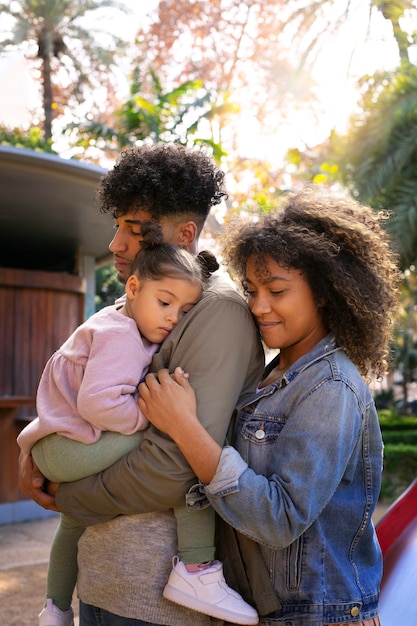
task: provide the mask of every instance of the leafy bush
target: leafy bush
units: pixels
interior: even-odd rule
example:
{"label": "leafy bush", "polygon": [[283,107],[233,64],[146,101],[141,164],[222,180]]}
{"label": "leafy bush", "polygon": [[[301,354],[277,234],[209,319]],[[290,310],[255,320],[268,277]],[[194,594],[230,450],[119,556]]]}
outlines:
{"label": "leafy bush", "polygon": [[27,130],[19,127],[11,128],[0,124],[0,145],[14,146],[14,147],[30,149],[40,152],[45,152],[54,154],[58,154],[52,147],[52,140],[48,140],[44,139],[42,130],[38,127],[32,127]]}
{"label": "leafy bush", "polygon": [[417,475],[417,416],[401,415],[396,408],[378,410],[378,415],[384,443],[384,462],[380,500],[386,502],[392,502],[407,488]]}
{"label": "leafy bush", "polygon": [[417,445],[403,444],[386,444],[384,450],[384,464],[380,500],[390,502],[396,499],[411,483],[417,475]]}
{"label": "leafy bush", "polygon": [[417,446],[417,429],[402,429],[396,430],[384,429],[383,434],[384,445],[397,444],[404,444]]}
{"label": "leafy bush", "polygon": [[401,415],[396,409],[390,408],[392,409],[383,409],[378,411],[378,415],[381,428],[382,432],[389,430],[410,430],[417,429],[417,416]]}

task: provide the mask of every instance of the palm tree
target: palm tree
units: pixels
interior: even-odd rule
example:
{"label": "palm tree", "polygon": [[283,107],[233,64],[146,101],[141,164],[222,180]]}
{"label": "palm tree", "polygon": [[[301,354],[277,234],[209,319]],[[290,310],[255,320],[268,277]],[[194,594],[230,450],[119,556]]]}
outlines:
{"label": "palm tree", "polygon": [[374,19],[379,14],[391,23],[393,35],[396,41],[401,62],[409,61],[409,48],[415,42],[416,32],[408,34],[401,26],[401,20],[417,9],[416,0],[368,0],[365,4],[364,0],[312,0],[307,3],[296,0],[287,3],[286,10],[288,12],[286,20],[286,29],[293,32],[293,41],[298,41],[303,51],[303,61],[311,60],[318,51],[324,37],[336,34],[341,27],[354,17],[355,13],[359,8],[363,9],[366,4],[368,11],[368,34]]}
{"label": "palm tree", "polygon": [[347,132],[342,135],[333,131],[324,144],[306,152],[290,151],[287,160],[297,166],[297,177],[305,182],[332,184],[338,180],[359,200],[377,209],[387,210],[392,215],[385,225],[399,254],[402,270],[417,265],[417,67],[405,62],[394,73],[385,72],[361,79],[363,96],[359,112],[351,117]]}
{"label": "palm tree", "polygon": [[393,73],[370,78],[364,98],[362,112],[352,118],[349,131],[345,137],[333,136],[327,157],[339,165],[343,181],[360,200],[378,209],[383,208],[388,209],[392,216],[386,225],[400,254],[401,264],[404,269],[417,262],[417,67],[406,63]]}
{"label": "palm tree", "polygon": [[9,3],[0,3],[0,15],[6,14],[12,17],[13,25],[9,36],[0,42],[0,50],[28,46],[28,56],[35,61],[40,61],[42,92],[42,101],[44,120],[43,125],[44,137],[47,141],[52,135],[52,123],[56,106],[54,98],[59,92],[58,73],[66,73],[72,95],[79,100],[83,97],[82,87],[91,84],[93,74],[107,72],[120,41],[117,37],[110,35],[112,46],[107,48],[97,43],[92,29],[87,29],[82,26],[82,19],[89,13],[108,7],[126,11],[125,7],[114,0],[33,0],[13,0]]}

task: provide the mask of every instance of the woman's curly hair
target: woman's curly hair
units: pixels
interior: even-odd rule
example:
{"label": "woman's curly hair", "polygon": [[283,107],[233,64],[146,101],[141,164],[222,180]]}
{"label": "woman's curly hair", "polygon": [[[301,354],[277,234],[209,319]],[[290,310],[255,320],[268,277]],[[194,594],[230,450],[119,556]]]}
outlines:
{"label": "woman's curly hair", "polygon": [[300,269],[308,282],[317,304],[324,303],[325,321],[339,344],[365,377],[371,370],[378,376],[385,373],[394,317],[397,310],[399,272],[395,255],[390,246],[389,238],[382,225],[385,216],[349,197],[343,197],[307,187],[300,192],[288,196],[282,210],[277,209],[261,217],[257,222],[232,224],[222,239],[222,255],[232,274],[244,283],[248,258],[254,258],[259,276],[267,278],[265,265],[268,257],[288,268]]}
{"label": "woman's curly hair", "polygon": [[220,203],[227,195],[222,189],[225,173],[218,168],[210,157],[202,151],[188,149],[178,144],[160,144],[136,147],[122,152],[113,169],[106,173],[100,182],[97,194],[97,199],[101,212],[106,213],[110,212],[118,216],[137,210],[147,210],[157,222],[162,216],[185,215],[193,215],[201,228],[212,206]]}

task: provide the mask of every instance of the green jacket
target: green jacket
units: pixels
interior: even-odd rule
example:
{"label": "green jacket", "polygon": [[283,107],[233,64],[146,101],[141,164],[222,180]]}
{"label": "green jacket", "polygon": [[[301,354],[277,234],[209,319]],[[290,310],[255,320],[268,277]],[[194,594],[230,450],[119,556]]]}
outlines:
{"label": "green jacket", "polygon": [[[190,373],[190,381],[196,392],[199,419],[217,442],[223,445],[234,408],[242,405],[252,394],[263,373],[264,355],[258,333],[247,305],[228,280],[218,272],[211,277],[211,281],[201,300],[181,321],[172,332],[154,357],[151,368],[154,372],[167,366],[172,372],[177,365]],[[144,432],[144,440],[141,446],[100,474],[60,486],[56,498],[59,509],[86,526],[109,520],[117,516],[168,510],[184,503],[184,495],[195,482],[195,476],[172,440],[152,426]]]}

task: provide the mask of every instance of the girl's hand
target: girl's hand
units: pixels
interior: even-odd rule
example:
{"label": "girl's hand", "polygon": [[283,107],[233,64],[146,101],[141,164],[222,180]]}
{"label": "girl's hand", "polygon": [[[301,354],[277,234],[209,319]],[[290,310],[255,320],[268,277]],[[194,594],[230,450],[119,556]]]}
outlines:
{"label": "girl's hand", "polygon": [[182,377],[187,379],[188,381],[190,377],[189,373],[183,371],[182,368],[178,367],[177,367],[171,375],[171,379],[172,378],[178,382],[179,382],[180,378]]}
{"label": "girl's hand", "polygon": [[171,377],[167,369],[160,370],[157,374],[152,373],[147,375],[144,382],[139,385],[139,393],[138,406],[151,423],[157,428],[167,434],[176,442],[176,435],[183,425],[187,424],[197,419],[196,412],[196,399],[194,391],[188,381],[189,376],[178,366]]}

